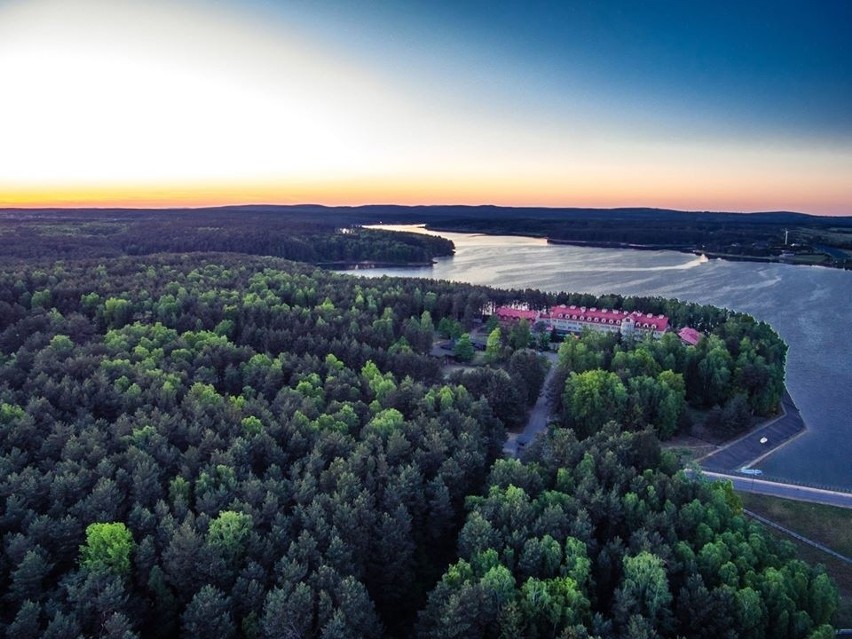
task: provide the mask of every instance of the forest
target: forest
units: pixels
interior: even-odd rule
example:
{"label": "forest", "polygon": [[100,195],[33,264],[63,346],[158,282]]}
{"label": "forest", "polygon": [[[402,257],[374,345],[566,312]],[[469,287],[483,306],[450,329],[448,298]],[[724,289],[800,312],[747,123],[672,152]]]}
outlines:
{"label": "forest", "polygon": [[[253,205],[200,209],[42,209],[38,210],[0,209],[0,255],[20,257],[77,258],[179,252],[220,251],[272,256],[314,263],[353,264],[363,262],[427,264],[433,258],[452,254],[452,244],[441,238],[419,235],[370,232],[360,227],[382,223],[423,224],[435,230],[543,237],[555,242],[597,246],[661,248],[703,253],[727,259],[783,260],[789,263],[852,268],[852,217],[823,217],[787,212],[753,213],[694,212],[641,208],[602,209],[475,206],[404,206],[380,205],[349,207]],[[354,234],[345,238],[342,228]]]}
{"label": "forest", "polygon": [[[692,212],[642,208],[596,209],[567,208],[562,209],[485,207],[423,207],[414,218],[432,230],[543,237],[552,242],[589,246],[625,248],[668,249],[699,253],[725,259],[771,261],[852,269],[852,217],[821,217],[789,212],[748,213]],[[400,213],[396,212],[386,215],[392,219]]]}
{"label": "forest", "polygon": [[[718,411],[719,428],[736,428],[736,416],[772,413],[782,387],[785,346],[768,326],[727,310],[662,299],[502,290],[439,281],[385,278],[365,280],[216,244],[164,255],[155,238],[142,238],[144,250],[99,254],[109,243],[92,244],[81,259],[9,261],[0,268],[0,623],[7,638],[324,637],[831,637],[838,592],[823,570],[793,559],[791,546],[777,542],[746,518],[729,485],[691,480],[659,441],[682,427],[685,406]],[[560,417],[548,436],[531,446],[520,460],[501,458],[507,427],[516,426],[543,383],[544,364],[531,347],[533,331],[498,334],[483,365],[445,375],[441,362],[429,354],[437,334],[468,335],[491,305],[516,302],[538,307],[561,303],[666,313],[675,326],[691,325],[707,335],[693,351],[674,340],[623,342],[590,335],[566,339],[559,351]],[[32,247],[33,257],[49,255],[52,240]]]}
{"label": "forest", "polygon": [[350,219],[318,215],[311,209],[268,210],[262,207],[248,207],[244,210],[218,209],[137,210],[88,209],[28,210],[0,209],[0,256],[7,258],[38,259],[73,259],[166,253],[226,252],[279,257],[296,261],[345,267],[363,264],[430,264],[434,257],[453,255],[453,242],[436,236],[363,229]]}
{"label": "forest", "polygon": [[766,324],[756,323],[750,316],[738,315],[729,318],[693,347],[688,347],[671,331],[658,340],[626,341],[611,333],[586,333],[575,339],[566,339],[559,350],[559,373],[554,379],[554,394],[561,425],[589,435],[612,419],[631,429],[654,427],[660,439],[667,439],[679,431],[688,431],[694,420],[687,408],[703,409],[703,425],[723,439],[749,429],[753,416],[769,416],[775,414],[784,391],[784,366],[786,347]]}

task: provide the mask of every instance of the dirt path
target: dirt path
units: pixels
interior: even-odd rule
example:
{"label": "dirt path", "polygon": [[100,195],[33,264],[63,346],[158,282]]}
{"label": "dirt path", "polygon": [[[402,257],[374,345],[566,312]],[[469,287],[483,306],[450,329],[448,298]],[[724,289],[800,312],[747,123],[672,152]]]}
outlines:
{"label": "dirt path", "polygon": [[526,425],[521,433],[510,433],[504,446],[504,454],[514,457],[518,456],[519,452],[518,445],[522,448],[537,435],[546,430],[551,412],[551,407],[548,392],[551,382],[557,370],[558,357],[555,352],[543,353],[550,363],[550,367],[539,395],[535,404],[530,411]]}

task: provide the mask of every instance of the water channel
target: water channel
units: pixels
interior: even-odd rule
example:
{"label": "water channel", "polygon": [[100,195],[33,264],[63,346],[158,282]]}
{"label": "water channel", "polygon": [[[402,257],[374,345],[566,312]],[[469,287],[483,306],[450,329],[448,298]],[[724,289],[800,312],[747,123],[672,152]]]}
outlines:
{"label": "water channel", "polygon": [[[789,390],[808,427],[808,431],[756,465],[769,477],[821,486],[852,489],[852,297],[852,272],[820,267],[797,266],[775,263],[731,262],[670,251],[623,250],[551,245],[540,239],[441,232],[441,236],[451,239],[457,247],[454,257],[440,258],[433,267],[358,270],[357,274],[376,278],[383,275],[443,279],[506,288],[537,288],[542,290],[665,296],[744,311],[770,324],[789,345],[786,379]],[[413,226],[384,226],[394,230],[421,230]]]}

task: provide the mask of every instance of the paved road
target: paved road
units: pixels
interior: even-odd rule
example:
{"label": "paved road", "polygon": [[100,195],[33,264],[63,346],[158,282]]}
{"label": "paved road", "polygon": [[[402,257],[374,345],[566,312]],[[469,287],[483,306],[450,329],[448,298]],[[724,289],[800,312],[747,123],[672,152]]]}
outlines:
{"label": "paved road", "polygon": [[540,394],[535,404],[530,411],[526,426],[521,433],[509,433],[503,451],[505,455],[517,457],[519,452],[518,447],[519,442],[522,447],[531,441],[537,435],[546,430],[551,411],[550,403],[547,391],[556,372],[558,357],[556,353],[550,352],[542,354],[547,358],[551,365],[546,377]]}
{"label": "paved road", "polygon": [[852,509],[852,493],[842,492],[763,480],[750,476],[733,475],[706,471],[702,471],[703,476],[713,479],[731,480],[735,489],[740,491],[756,493],[796,500],[835,506]]}
{"label": "paved road", "polygon": [[[783,414],[778,418],[755,430],[701,459],[699,463],[703,469],[716,472],[735,472],[744,467],[757,461],[805,430],[805,425],[798,409],[785,389],[782,405]],[[766,438],[766,443],[760,443],[761,438]]]}
{"label": "paved road", "polygon": [[[751,476],[729,474],[765,455],[778,445],[794,437],[805,428],[801,417],[789,394],[785,392],[783,403],[784,415],[700,460],[703,475],[712,479],[724,479],[731,480],[736,490],[852,509],[852,493],[841,492],[764,480]],[[556,372],[557,357],[556,353],[545,353],[551,364],[541,392],[529,415],[527,425],[521,433],[510,433],[502,451],[508,456],[518,457],[518,444],[524,445],[546,429],[550,415],[550,404],[547,391]],[[764,436],[770,441],[763,445],[758,441]]]}

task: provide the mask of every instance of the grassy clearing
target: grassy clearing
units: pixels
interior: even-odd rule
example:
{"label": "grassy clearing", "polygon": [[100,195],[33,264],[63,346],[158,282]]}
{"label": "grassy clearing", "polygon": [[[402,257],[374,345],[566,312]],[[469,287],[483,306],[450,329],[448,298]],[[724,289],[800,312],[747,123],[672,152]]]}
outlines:
{"label": "grassy clearing", "polygon": [[[739,493],[744,505],[748,509],[847,556],[852,556],[852,510],[746,493]],[[817,549],[797,541],[781,532],[767,527],[766,531],[774,537],[793,543],[799,558],[812,564],[822,564],[837,585],[840,595],[840,605],[834,623],[837,628],[852,628],[852,566]]]}
{"label": "grassy clearing", "polygon": [[664,449],[674,453],[678,458],[682,465],[686,465],[715,451],[717,447],[713,444],[698,438],[681,434],[674,437],[667,441],[661,444]]}
{"label": "grassy clearing", "polygon": [[763,527],[769,535],[780,540],[792,543],[796,551],[796,557],[812,565],[821,564],[825,567],[826,571],[838,587],[839,597],[839,606],[833,623],[836,628],[852,628],[852,568],[847,564],[815,548],[797,541],[774,528]]}
{"label": "grassy clearing", "polygon": [[847,509],[742,492],[741,497],[746,508],[820,543],[842,554],[852,557],[852,509]]}

